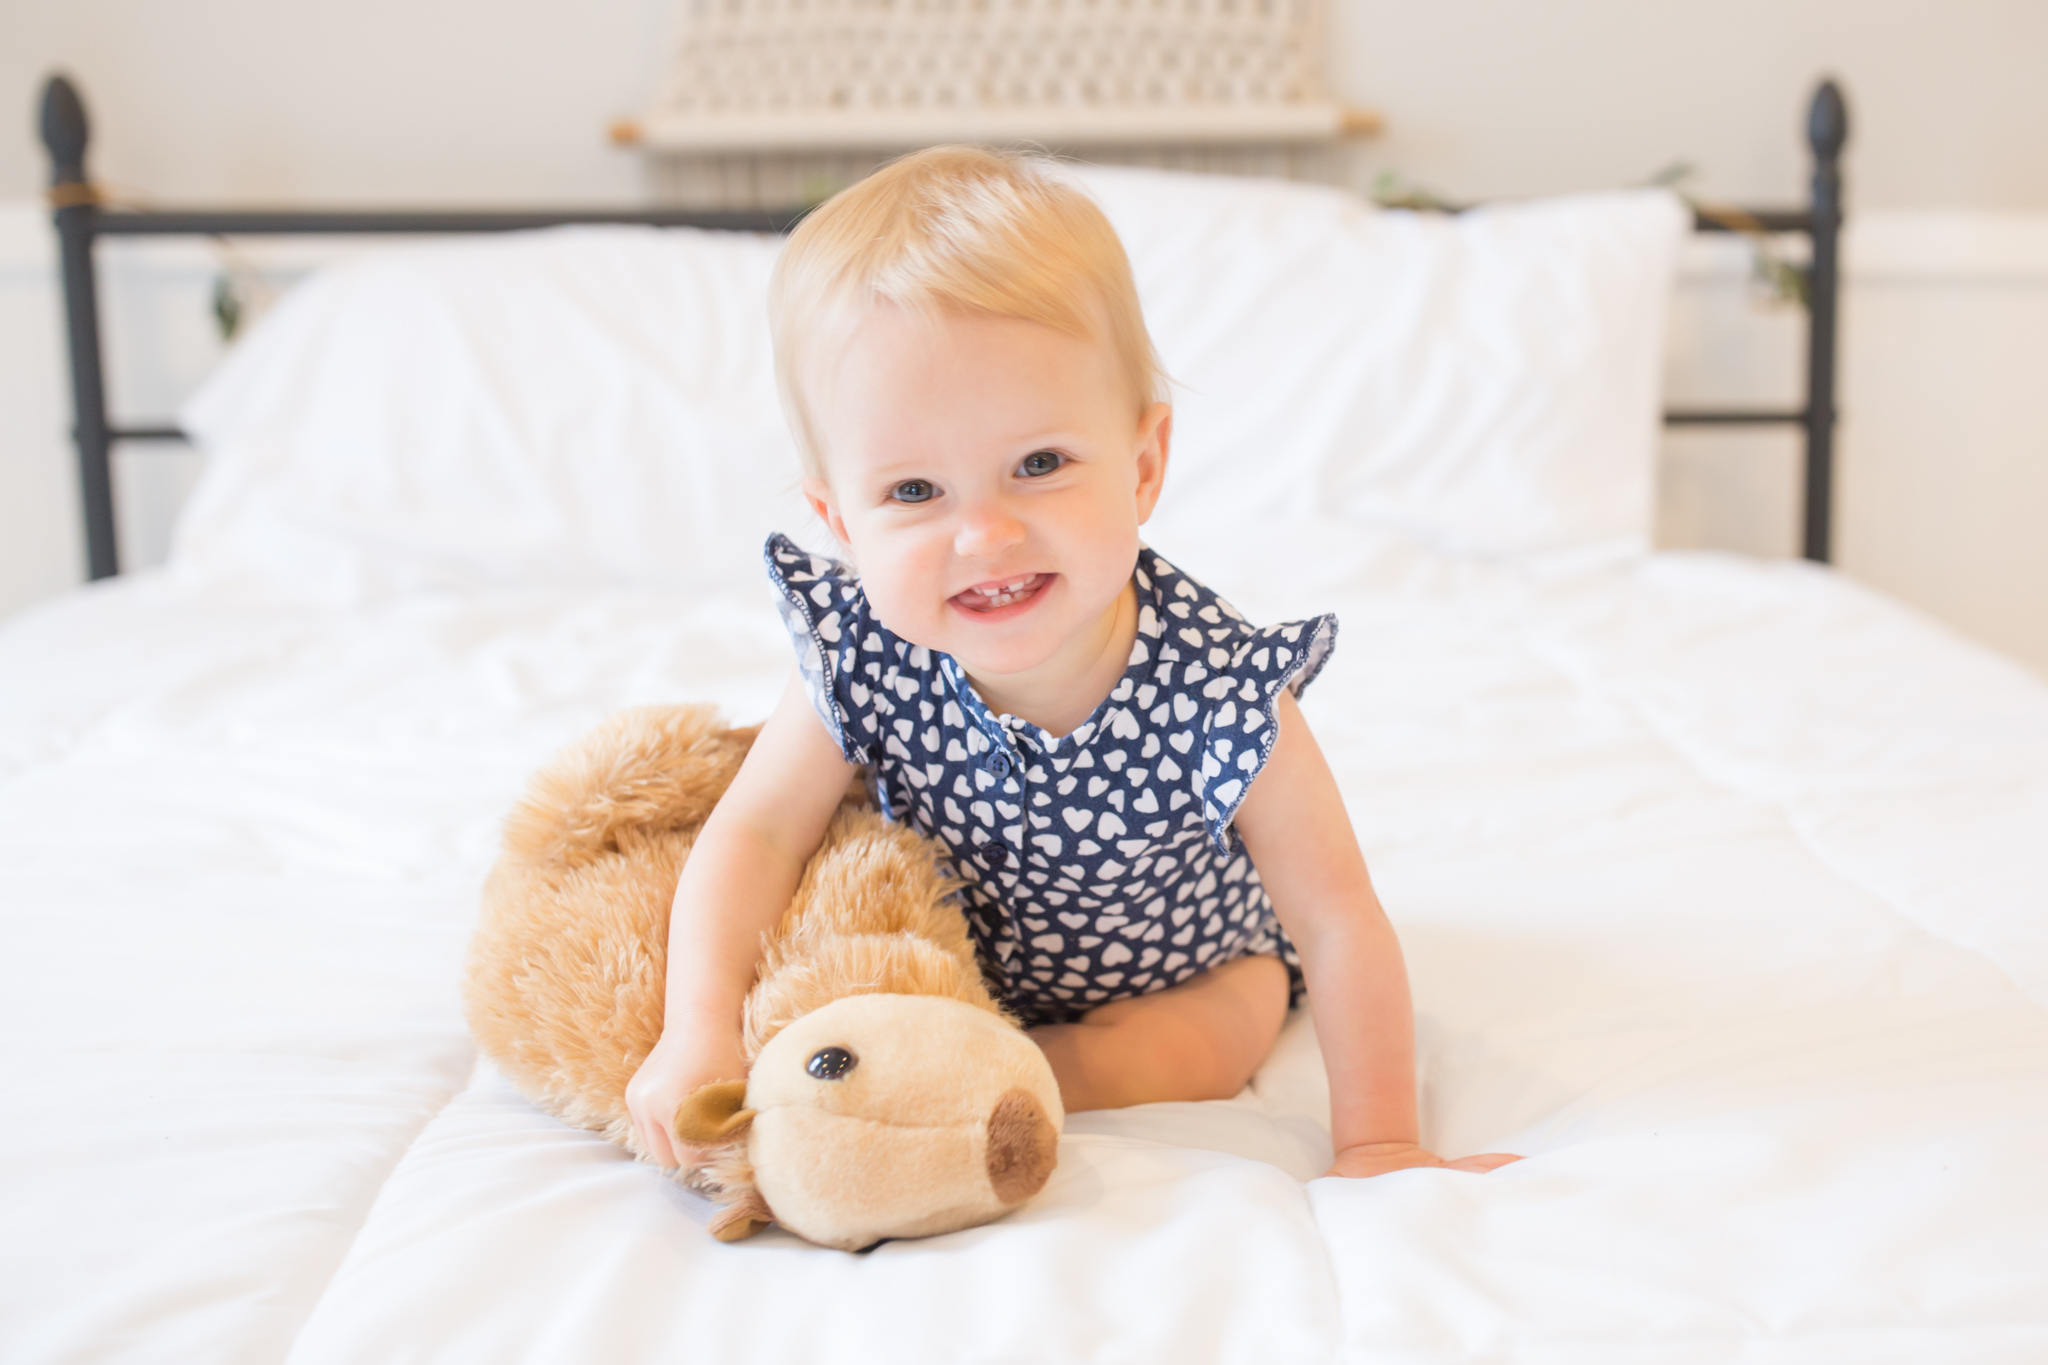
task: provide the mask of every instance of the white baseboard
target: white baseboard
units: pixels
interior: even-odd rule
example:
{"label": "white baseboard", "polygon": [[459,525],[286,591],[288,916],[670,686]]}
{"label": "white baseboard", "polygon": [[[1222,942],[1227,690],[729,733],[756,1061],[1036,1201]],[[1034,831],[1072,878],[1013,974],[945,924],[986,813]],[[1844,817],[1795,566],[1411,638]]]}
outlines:
{"label": "white baseboard", "polygon": [[1979,284],[2048,285],[2048,213],[1969,211],[1892,211],[1872,213],[1852,221],[1845,229],[1844,254],[1845,271],[1853,282],[1929,281]]}
{"label": "white baseboard", "polygon": [[[1842,267],[1846,285],[1925,283],[2048,285],[2048,213],[1957,210],[1878,210],[1851,216],[1844,225]],[[1687,242],[1680,263],[1681,282],[1747,278],[1753,257],[1749,243],[1739,236],[1700,233]],[[1803,260],[1806,248],[1803,238],[1782,238],[1787,253]]]}

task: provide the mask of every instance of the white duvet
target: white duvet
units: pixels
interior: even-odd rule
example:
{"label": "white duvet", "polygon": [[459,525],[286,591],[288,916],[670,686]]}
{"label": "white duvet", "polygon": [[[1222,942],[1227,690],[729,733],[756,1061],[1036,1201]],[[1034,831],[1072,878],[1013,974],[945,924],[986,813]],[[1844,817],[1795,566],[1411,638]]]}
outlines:
{"label": "white duvet", "polygon": [[99,586],[0,627],[0,1361],[323,1365],[710,1362],[2048,1361],[2048,686],[1822,570],[1638,553],[1647,538],[1663,294],[1682,215],[1668,197],[1611,195],[1438,219],[1379,213],[1331,191],[1118,171],[1088,180],[1124,236],[1177,396],[1176,448],[1155,545],[1261,622],[1338,612],[1336,656],[1304,699],[1408,955],[1418,1014],[1424,1141],[1445,1154],[1510,1149],[1529,1159],[1485,1177],[1433,1171],[1329,1182],[1326,1092],[1313,1033],[1297,1018],[1251,1089],[1234,1101],[1072,1116],[1049,1188],[1001,1223],[852,1256],[769,1234],[718,1245],[697,1197],[531,1108],[477,1060],[459,1017],[460,963],[501,816],[548,753],[623,704],[713,699],[739,719],[763,714],[792,662],[755,557],[762,533],[788,517],[788,443],[775,412],[761,302],[772,241],[593,230],[394,252],[315,279],[252,334],[184,416],[210,448],[170,573]]}
{"label": "white duvet", "polygon": [[[593,1138],[540,1115],[477,1061],[458,1014],[459,965],[499,818],[537,762],[617,705],[703,697],[759,715],[789,663],[765,590],[690,597],[620,591],[419,594],[351,607],[268,606],[149,577],[82,593],[0,629],[0,1103],[0,1360],[237,1362],[1046,1361],[2042,1361],[2048,1350],[2048,687],[1820,570],[1671,555],[1544,574],[1296,524],[1163,549],[1261,619],[1334,608],[1344,623],[1336,658],[1306,700],[1409,956],[1419,1019],[1425,1139],[1440,1151],[1519,1150],[1530,1159],[1488,1177],[1418,1170],[1358,1183],[1324,1180],[1326,1103],[1313,1034],[1298,1018],[1252,1089],[1234,1101],[1073,1116],[1050,1187],[1018,1215],[969,1232],[849,1256],[772,1233],[729,1247],[704,1234],[708,1206]],[[1261,568],[1283,544],[1316,546],[1283,578]]]}

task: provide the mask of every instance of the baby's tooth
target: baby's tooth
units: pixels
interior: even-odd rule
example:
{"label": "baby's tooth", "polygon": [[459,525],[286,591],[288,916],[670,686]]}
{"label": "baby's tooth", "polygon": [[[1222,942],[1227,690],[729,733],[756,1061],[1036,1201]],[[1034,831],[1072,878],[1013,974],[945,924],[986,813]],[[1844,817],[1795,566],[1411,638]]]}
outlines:
{"label": "baby's tooth", "polygon": [[1041,574],[1033,573],[997,586],[977,586],[966,591],[978,594],[984,599],[984,604],[991,608],[1000,608],[1019,600],[1042,578]]}

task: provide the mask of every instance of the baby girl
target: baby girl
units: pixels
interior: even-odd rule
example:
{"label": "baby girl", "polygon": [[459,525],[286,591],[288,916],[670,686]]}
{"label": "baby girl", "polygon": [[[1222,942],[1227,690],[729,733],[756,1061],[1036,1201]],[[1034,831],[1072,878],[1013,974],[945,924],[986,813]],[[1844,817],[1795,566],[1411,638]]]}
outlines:
{"label": "baby girl", "polygon": [[646,1150],[671,1165],[693,1158],[667,1130],[681,1100],[703,1083],[745,1077],[740,1018],[765,933],[783,912],[852,774],[865,768],[884,812],[944,844],[988,981],[1048,1056],[1068,1111],[1235,1096],[1267,1057],[1291,1003],[1307,998],[1327,1064],[1336,1175],[1365,1176],[1421,1165],[1484,1172],[1516,1158],[1498,1154],[1445,1161],[1418,1143],[1411,1006],[1400,946],[1377,900],[1335,782],[1295,701],[1333,649],[1333,616],[1260,628],[1140,542],[1167,472],[1172,416],[1121,243],[1095,204],[1030,159],[951,147],[908,157],[837,196],[798,226],[781,260],[770,298],[779,380],[805,469],[804,495],[847,555],[843,564],[772,537],[765,553],[801,663],[736,779],[702,830],[674,894],[663,1036],[627,1090]]}

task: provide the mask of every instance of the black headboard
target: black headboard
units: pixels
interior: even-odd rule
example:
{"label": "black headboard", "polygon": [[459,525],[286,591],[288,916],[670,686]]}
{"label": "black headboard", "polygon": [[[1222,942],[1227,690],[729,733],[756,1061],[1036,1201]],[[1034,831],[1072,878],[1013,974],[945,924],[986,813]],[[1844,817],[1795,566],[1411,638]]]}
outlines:
{"label": "black headboard", "polygon": [[[94,244],[109,236],[330,235],[486,233],[576,224],[608,223],[763,232],[785,232],[806,211],[523,210],[511,211],[118,209],[105,204],[85,168],[90,127],[82,98],[71,81],[55,74],[44,84],[39,128],[51,162],[50,202],[59,246],[89,576],[98,580],[119,572],[109,457],[114,444],[180,441],[184,434],[166,422],[115,426],[106,409]],[[1668,411],[1665,422],[1675,425],[1796,425],[1805,434],[1803,555],[1822,563],[1830,558],[1840,233],[1843,222],[1840,161],[1848,130],[1845,101],[1834,81],[1823,81],[1812,98],[1806,132],[1813,160],[1810,202],[1804,209],[1701,211],[1695,228],[1708,232],[1754,231],[1807,234],[1813,244],[1803,292],[1809,317],[1805,406],[1797,410]]]}

